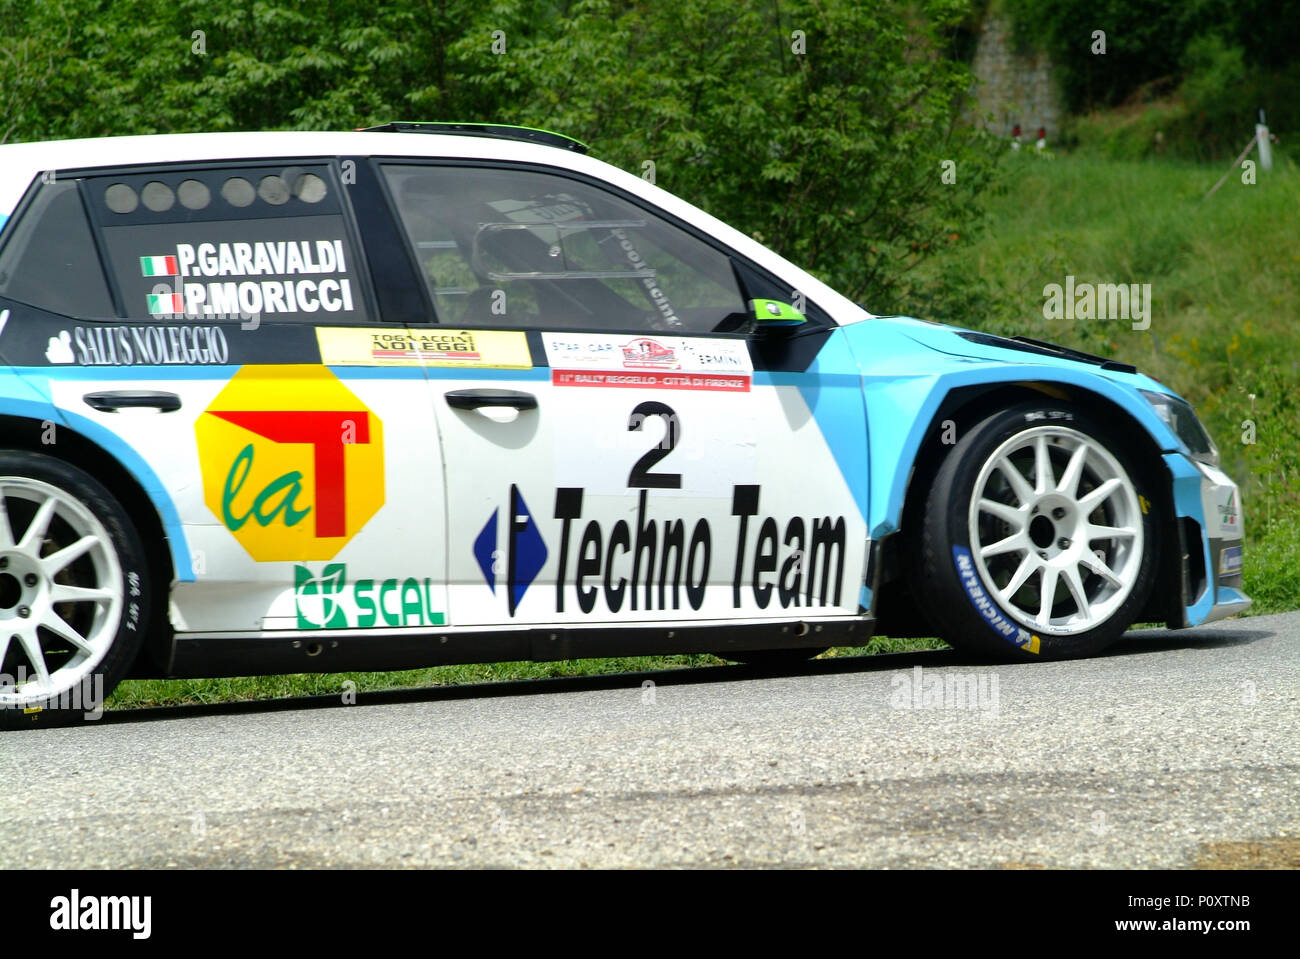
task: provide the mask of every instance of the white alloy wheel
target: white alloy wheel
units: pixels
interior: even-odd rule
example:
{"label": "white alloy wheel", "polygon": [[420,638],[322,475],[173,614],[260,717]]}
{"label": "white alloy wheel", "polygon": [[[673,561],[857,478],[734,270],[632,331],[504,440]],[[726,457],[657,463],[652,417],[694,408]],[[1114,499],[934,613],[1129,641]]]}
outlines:
{"label": "white alloy wheel", "polygon": [[1138,580],[1145,548],[1142,513],[1136,486],[1117,458],[1092,437],[1064,425],[1044,425],[1027,429],[1008,438],[987,457],[976,478],[968,512],[971,552],[980,577],[1003,610],[1029,630],[1050,635],[1071,636],[1101,627],[1123,606]]}
{"label": "white alloy wheel", "polygon": [[116,545],[98,516],[75,495],[57,486],[26,476],[0,475],[0,663],[5,676],[0,691],[0,707],[18,707],[45,702],[78,686],[100,666],[117,638],[123,617],[125,583]]}

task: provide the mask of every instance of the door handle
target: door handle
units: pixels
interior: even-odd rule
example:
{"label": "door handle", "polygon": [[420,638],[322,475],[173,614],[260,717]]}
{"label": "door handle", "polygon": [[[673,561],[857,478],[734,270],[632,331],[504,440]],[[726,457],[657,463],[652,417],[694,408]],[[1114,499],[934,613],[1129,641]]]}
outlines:
{"label": "door handle", "polygon": [[114,412],[126,408],[155,408],[162,412],[171,412],[181,409],[181,399],[177,394],[168,392],[135,390],[118,390],[84,394],[83,400],[95,410],[103,412]]}
{"label": "door handle", "polygon": [[536,396],[526,392],[500,389],[471,389],[451,391],[444,394],[448,405],[454,409],[471,410],[487,407],[506,407],[521,411],[536,409],[538,405]]}

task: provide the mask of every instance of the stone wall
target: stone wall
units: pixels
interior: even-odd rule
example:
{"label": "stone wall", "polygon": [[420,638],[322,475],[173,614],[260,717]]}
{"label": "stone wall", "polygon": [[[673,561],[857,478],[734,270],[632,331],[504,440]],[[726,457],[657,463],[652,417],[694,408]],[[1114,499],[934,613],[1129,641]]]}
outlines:
{"label": "stone wall", "polygon": [[[1014,125],[1020,124],[1022,142],[1032,143],[1040,127],[1046,128],[1048,143],[1058,139],[1063,113],[1060,92],[1050,60],[1045,52],[1037,50],[1028,55],[1017,55],[1011,37],[1011,21],[994,4],[981,25],[972,64],[979,115],[974,122],[1010,139]],[[992,114],[987,121],[983,114]]]}

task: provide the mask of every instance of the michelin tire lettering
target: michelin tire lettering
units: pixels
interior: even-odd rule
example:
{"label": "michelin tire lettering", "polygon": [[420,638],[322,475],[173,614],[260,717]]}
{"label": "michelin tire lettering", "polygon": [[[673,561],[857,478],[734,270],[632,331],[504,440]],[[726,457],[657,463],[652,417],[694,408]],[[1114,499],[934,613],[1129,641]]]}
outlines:
{"label": "michelin tire lettering", "polygon": [[1039,647],[1039,638],[1010,621],[988,595],[981,582],[969,549],[953,546],[953,557],[963,588],[972,605],[996,635],[1019,648],[1036,653]]}

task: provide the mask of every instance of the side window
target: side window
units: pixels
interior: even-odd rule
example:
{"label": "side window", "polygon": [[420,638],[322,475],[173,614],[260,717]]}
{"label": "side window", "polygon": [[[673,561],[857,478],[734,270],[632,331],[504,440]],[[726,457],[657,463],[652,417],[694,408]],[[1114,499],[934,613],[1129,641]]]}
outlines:
{"label": "side window", "polygon": [[594,187],[561,176],[537,172],[455,166],[385,164],[384,175],[441,324],[460,327],[505,326],[707,332],[743,323],[745,304],[728,257],[652,213]]}
{"label": "side window", "polygon": [[258,316],[268,320],[340,323],[368,321],[360,261],[330,167],[319,164],[278,166],[227,167],[220,169],[184,169],[96,176],[85,181],[86,200],[101,233],[108,261],[128,317],[138,319],[184,316],[193,319],[228,319]]}
{"label": "side window", "polygon": [[75,179],[43,184],[18,221],[8,227],[9,238],[0,255],[0,295],[49,311],[75,317],[110,317],[115,313]]}

